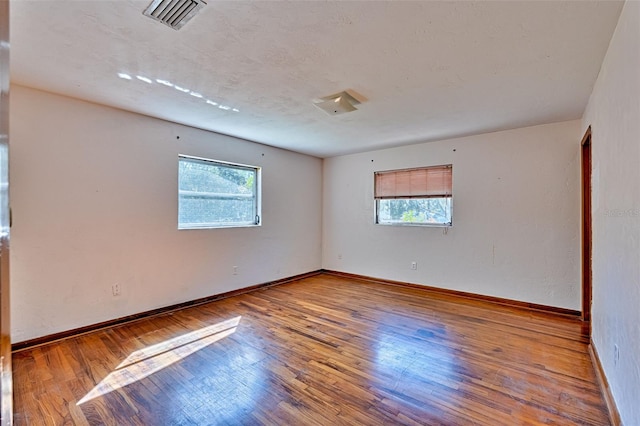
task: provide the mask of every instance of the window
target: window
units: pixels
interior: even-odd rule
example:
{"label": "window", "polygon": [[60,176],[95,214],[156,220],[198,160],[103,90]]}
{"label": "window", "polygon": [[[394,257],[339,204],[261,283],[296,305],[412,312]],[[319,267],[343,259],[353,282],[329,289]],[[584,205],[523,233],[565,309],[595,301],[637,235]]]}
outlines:
{"label": "window", "polygon": [[375,186],[376,223],[390,225],[429,225],[452,226],[452,165],[437,166],[409,169],[374,172]]}
{"label": "window", "polygon": [[179,160],[179,169],[178,174],[179,182],[178,229],[185,229],[256,226],[260,224],[260,168],[249,166],[191,157],[180,155]]}

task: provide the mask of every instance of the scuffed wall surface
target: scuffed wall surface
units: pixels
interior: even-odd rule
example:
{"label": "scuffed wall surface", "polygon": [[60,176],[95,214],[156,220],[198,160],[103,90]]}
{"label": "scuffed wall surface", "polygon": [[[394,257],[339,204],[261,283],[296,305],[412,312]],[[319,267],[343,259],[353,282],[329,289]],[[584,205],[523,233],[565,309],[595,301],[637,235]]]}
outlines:
{"label": "scuffed wall surface", "polygon": [[[593,276],[592,337],[623,421],[625,425],[640,425],[640,154],[640,2],[630,1],[625,4],[583,119],[583,128],[592,127],[593,174],[592,178],[593,252]],[[620,350],[616,360],[616,344]]]}
{"label": "scuffed wall surface", "polygon": [[[321,256],[321,188],[322,160],[164,121],[17,86],[12,88],[11,196],[14,219],[12,231],[12,308],[13,342],[20,341],[319,269]],[[263,167],[262,227],[177,231],[177,165],[179,153]],[[111,287],[115,283],[120,283],[122,295],[113,297]],[[233,266],[238,266],[238,275],[233,275]]]}
{"label": "scuffed wall surface", "polygon": [[[580,306],[579,257],[579,217],[580,213],[579,158],[580,120],[566,122],[331,158],[324,160],[323,268],[328,269],[578,310]],[[390,226],[374,225],[373,171],[408,168],[453,163],[453,227],[446,232],[440,227]],[[417,261],[417,270],[411,270],[410,264]]]}

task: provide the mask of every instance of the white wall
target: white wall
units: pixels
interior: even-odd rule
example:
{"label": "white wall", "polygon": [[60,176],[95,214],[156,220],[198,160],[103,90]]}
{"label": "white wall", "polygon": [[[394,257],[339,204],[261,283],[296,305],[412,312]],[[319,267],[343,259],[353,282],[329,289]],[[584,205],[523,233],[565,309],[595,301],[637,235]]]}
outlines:
{"label": "white wall", "polygon": [[[118,110],[21,87],[12,89],[11,122],[11,190],[13,217],[11,258],[12,290],[12,341],[17,342],[98,322],[319,269],[321,265],[321,203],[322,163],[319,159]],[[263,167],[263,226],[255,228],[177,231],[177,162],[179,153],[254,165]],[[123,295],[113,298],[110,286],[121,283]],[[238,275],[232,275],[233,265],[238,266]]]}
{"label": "white wall", "polygon": [[[625,4],[583,119],[583,130],[592,125],[592,175],[593,255],[593,273],[592,338],[601,360],[624,424],[629,425],[640,425],[640,125],[640,3],[632,1]],[[620,353],[618,363],[614,358],[614,345],[618,345]]]}
{"label": "white wall", "polygon": [[[580,310],[579,240],[580,210],[579,162],[580,120],[573,121],[330,158],[324,162],[323,247],[323,268],[553,306]],[[374,225],[373,171],[445,164],[453,163],[453,225],[445,236],[442,227],[406,227]],[[418,263],[418,270],[409,270],[412,260]]]}

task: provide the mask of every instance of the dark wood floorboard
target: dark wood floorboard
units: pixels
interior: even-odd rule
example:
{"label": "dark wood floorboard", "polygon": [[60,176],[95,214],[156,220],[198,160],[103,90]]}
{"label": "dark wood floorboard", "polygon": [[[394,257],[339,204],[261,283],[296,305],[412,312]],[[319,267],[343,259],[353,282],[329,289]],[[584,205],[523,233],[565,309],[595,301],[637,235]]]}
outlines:
{"label": "dark wood floorboard", "polygon": [[235,425],[239,424],[352,425],[406,424],[411,425],[610,425],[587,349],[588,342],[580,320],[413,289],[358,281],[329,275],[317,276],[150,318],[14,353],[15,425]]}

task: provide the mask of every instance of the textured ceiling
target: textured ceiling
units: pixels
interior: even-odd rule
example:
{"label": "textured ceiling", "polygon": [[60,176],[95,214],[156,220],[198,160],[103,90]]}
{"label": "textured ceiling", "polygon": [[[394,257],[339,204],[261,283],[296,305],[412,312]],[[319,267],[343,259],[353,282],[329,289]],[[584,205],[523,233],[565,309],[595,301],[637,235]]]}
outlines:
{"label": "textured ceiling", "polygon": [[[347,1],[212,1],[178,32],[142,15],[149,1],[108,1],[14,0],[11,4],[11,71],[12,82],[321,157],[511,128],[581,118],[623,4],[615,1],[381,2]],[[313,99],[351,88],[367,99],[355,112],[331,117],[312,105]],[[204,96],[200,99],[155,81],[164,80]],[[206,98],[240,111],[224,110],[205,102]],[[131,74],[132,80],[119,79],[117,73]],[[152,84],[136,79],[136,75],[151,78]]]}

